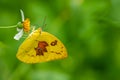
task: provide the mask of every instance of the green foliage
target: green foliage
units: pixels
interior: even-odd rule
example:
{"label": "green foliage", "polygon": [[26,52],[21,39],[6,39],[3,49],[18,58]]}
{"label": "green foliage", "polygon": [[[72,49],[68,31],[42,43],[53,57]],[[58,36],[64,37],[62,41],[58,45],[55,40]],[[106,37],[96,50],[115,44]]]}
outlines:
{"label": "green foliage", "polygon": [[31,21],[31,25],[34,25],[39,27],[43,25],[43,20],[45,16],[47,16],[47,20],[46,21],[47,25],[48,26],[44,27],[44,31],[46,31],[55,35],[64,43],[68,51],[68,58],[67,58],[63,60],[58,60],[44,63],[34,64],[25,64],[19,61],[16,57],[17,50],[19,46],[23,41],[24,40],[16,41],[13,38],[16,33],[16,28],[8,29],[0,29],[0,80],[120,80],[120,25],[120,0],[56,0],[52,1],[48,0],[23,0],[19,1],[13,0],[1,0],[0,3],[0,25],[3,26],[12,25],[16,24],[21,21],[20,13],[19,10],[21,9],[25,12],[25,17],[30,19]]}

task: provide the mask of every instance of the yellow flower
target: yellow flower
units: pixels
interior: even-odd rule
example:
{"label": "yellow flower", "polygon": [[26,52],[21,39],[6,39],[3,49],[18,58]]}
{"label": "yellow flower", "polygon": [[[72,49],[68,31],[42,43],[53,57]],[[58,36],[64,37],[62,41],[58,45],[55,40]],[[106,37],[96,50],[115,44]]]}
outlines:
{"label": "yellow flower", "polygon": [[23,23],[23,28],[24,32],[27,32],[27,34],[30,30],[30,20],[27,18]]}
{"label": "yellow flower", "polygon": [[24,14],[22,10],[20,10],[22,19],[22,24],[20,21],[20,27],[17,27],[17,30],[18,32],[14,37],[15,40],[18,40],[23,36],[24,32],[27,33],[31,32],[30,31],[30,21],[27,17],[27,19],[24,19]]}

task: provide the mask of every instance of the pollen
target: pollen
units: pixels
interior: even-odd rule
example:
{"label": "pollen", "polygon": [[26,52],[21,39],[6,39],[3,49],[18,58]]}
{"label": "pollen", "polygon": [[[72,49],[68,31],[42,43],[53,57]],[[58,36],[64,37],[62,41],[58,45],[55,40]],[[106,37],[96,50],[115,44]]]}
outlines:
{"label": "pollen", "polygon": [[30,20],[28,18],[23,22],[23,26],[24,32],[29,32],[30,30]]}

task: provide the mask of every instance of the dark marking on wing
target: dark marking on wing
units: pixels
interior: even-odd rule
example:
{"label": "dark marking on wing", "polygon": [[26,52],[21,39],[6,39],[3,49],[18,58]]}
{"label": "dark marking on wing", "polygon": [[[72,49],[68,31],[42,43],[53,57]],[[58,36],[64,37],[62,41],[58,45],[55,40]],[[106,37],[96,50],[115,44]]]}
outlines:
{"label": "dark marking on wing", "polygon": [[60,52],[56,52],[56,54],[62,54]]}
{"label": "dark marking on wing", "polygon": [[51,41],[51,46],[53,46],[57,45],[57,40],[56,40],[52,42]]}
{"label": "dark marking on wing", "polygon": [[47,52],[46,46],[47,48],[48,44],[46,41],[39,41],[38,44],[37,48],[34,48],[36,52],[36,56],[39,55],[37,56],[44,55],[44,52]]}
{"label": "dark marking on wing", "polygon": [[51,53],[60,54],[62,54],[60,52],[50,51]]}
{"label": "dark marking on wing", "polygon": [[60,48],[63,49],[63,46]]}
{"label": "dark marking on wing", "polygon": [[30,57],[36,57],[34,55],[26,54]]}

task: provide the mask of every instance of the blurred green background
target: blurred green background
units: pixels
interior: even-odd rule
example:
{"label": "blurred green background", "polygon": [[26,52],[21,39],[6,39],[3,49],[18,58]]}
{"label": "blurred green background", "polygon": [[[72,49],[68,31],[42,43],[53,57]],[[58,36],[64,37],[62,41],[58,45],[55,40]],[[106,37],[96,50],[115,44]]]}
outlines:
{"label": "blurred green background", "polygon": [[25,12],[25,17],[30,19],[31,20],[31,24],[37,26],[41,26],[43,21],[44,17],[47,16],[47,21],[46,19],[47,26],[43,30],[53,34],[59,38],[65,45],[68,51],[68,58],[61,60],[52,61],[43,63],[33,64],[26,64],[19,61],[16,57],[17,50],[19,46],[23,41],[24,40],[17,41],[13,39],[14,35],[17,33],[16,28],[8,29],[0,29],[0,80],[120,80],[120,0],[18,0],[0,0],[0,26],[4,26],[17,24],[21,19],[20,13],[19,10],[21,9]]}

